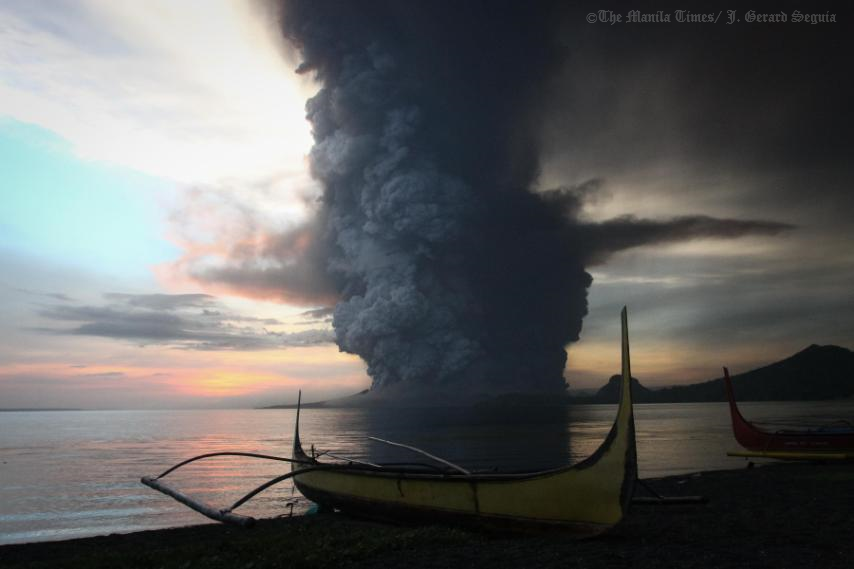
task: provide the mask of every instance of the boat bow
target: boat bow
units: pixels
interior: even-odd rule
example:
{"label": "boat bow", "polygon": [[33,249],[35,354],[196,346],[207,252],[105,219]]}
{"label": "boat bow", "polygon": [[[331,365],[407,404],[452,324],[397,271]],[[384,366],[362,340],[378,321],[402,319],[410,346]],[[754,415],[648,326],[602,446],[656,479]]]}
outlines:
{"label": "boat bow", "polygon": [[727,453],[733,456],[765,456],[769,458],[802,460],[831,459],[837,455],[844,459],[854,452],[854,429],[848,428],[831,429],[816,427],[798,430],[791,429],[765,430],[748,421],[742,416],[735,399],[732,382],[727,368],[724,366],[724,384],[729,405],[734,436],[737,442],[750,453]]}
{"label": "boat bow", "polygon": [[424,473],[392,468],[347,464],[338,469],[318,469],[311,466],[324,464],[304,453],[299,435],[298,407],[293,449],[294,483],[303,495],[320,505],[357,515],[387,519],[501,525],[531,524],[564,527],[582,535],[595,535],[611,527],[623,518],[630,506],[637,477],[637,459],[631,387],[631,373],[627,316],[625,307],[621,313],[622,343],[622,366],[621,393],[616,418],[605,440],[591,456],[578,464],[551,470],[519,474]]}

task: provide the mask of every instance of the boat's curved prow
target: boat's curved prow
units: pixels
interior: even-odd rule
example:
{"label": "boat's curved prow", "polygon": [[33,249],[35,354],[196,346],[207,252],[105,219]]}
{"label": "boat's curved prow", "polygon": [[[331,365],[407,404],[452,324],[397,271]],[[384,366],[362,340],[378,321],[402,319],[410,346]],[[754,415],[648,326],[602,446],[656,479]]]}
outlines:
{"label": "boat's curved prow", "polygon": [[[796,460],[807,460],[822,456],[828,459],[847,458],[850,451],[854,451],[854,428],[845,428],[831,429],[821,426],[793,429],[782,428],[772,431],[763,429],[748,421],[742,416],[736,403],[731,379],[727,368],[724,366],[724,382],[730,409],[733,431],[736,441],[743,447],[752,453],[748,456],[764,456],[770,458],[782,458]],[[739,456],[744,453],[729,453],[734,456]]]}
{"label": "boat's curved prow", "polygon": [[749,422],[744,418],[739,409],[736,402],[731,378],[727,367],[723,367],[725,389],[730,411],[732,428],[735,439],[741,445],[746,448],[752,449],[761,447],[763,435]]}
{"label": "boat's curved prow", "polygon": [[[292,458],[298,460],[304,460],[306,456],[302,448],[299,432],[299,427],[301,404],[301,389],[298,393],[298,400],[297,404],[294,435],[292,451]],[[295,463],[292,468],[296,467]]]}
{"label": "boat's curved prow", "polygon": [[625,433],[627,440],[625,463],[626,474],[624,479],[623,498],[624,512],[628,510],[634,491],[634,486],[637,479],[637,456],[635,426],[634,422],[629,341],[627,317],[627,308],[624,306],[621,312],[622,371],[620,401],[617,418],[612,430],[622,429]]}
{"label": "boat's curved prow", "polygon": [[727,367],[723,367],[725,390],[733,423],[733,425],[746,422],[746,421],[741,414],[738,408],[735,400],[731,378]]}
{"label": "boat's curved prow", "polygon": [[637,457],[633,409],[627,311],[625,306],[621,312],[622,344],[622,371],[620,395],[616,418],[606,438],[593,454],[579,463],[551,470],[516,474],[486,473],[429,473],[372,465],[368,468],[356,464],[330,465],[306,456],[301,447],[298,424],[294,436],[294,484],[307,498],[323,506],[369,517],[507,525],[526,524],[564,528],[579,535],[596,535],[618,523],[627,512],[631,503],[637,478]]}

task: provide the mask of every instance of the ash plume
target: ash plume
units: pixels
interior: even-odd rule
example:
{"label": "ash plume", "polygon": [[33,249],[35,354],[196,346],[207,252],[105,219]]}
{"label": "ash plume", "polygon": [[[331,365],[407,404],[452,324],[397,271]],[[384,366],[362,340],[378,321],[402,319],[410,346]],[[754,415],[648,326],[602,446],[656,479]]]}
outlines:
{"label": "ash plume", "polygon": [[533,8],[518,2],[464,2],[453,6],[426,2],[320,2],[299,0],[283,2],[282,32],[302,53],[301,72],[313,72],[323,87],[306,105],[316,143],[310,156],[313,175],[324,184],[321,216],[327,220],[322,238],[331,244],[327,270],[342,287],[332,322],[340,349],[363,357],[376,388],[398,384],[452,386],[457,389],[562,391],[566,343],[578,339],[590,280],[579,257],[563,244],[566,219],[529,189],[537,174],[537,149],[532,110],[537,108],[537,88],[557,59],[542,34],[549,28],[550,7],[542,3]]}
{"label": "ash plume", "polygon": [[[453,390],[456,394],[523,391],[558,392],[564,390],[565,345],[579,339],[591,278],[584,268],[623,248],[700,236],[732,237],[752,232],[772,233],[788,227],[701,217],[649,222],[630,218],[617,219],[612,225],[583,223],[577,219],[584,201],[603,184],[597,178],[579,186],[536,193],[531,191],[537,182],[546,85],[562,58],[553,42],[554,2],[432,2],[283,0],[279,15],[282,34],[303,57],[298,72],[313,74],[322,88],[306,105],[315,141],[310,157],[311,174],[322,183],[323,195],[304,258],[282,258],[281,266],[289,275],[294,267],[309,266],[315,276],[322,273],[337,295],[332,321],[339,349],[362,357],[376,388]],[[271,275],[240,270],[243,285],[249,286]],[[253,259],[239,256],[230,259],[233,268],[245,269]]]}

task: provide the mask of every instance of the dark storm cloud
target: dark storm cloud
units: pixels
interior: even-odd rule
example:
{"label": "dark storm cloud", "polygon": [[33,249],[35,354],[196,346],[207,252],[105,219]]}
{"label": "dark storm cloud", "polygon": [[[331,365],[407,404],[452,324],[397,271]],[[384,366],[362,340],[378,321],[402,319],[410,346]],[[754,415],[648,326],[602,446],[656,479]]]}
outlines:
{"label": "dark storm cloud", "polygon": [[216,305],[215,298],[210,295],[204,294],[135,294],[113,293],[105,293],[104,298],[129,306],[155,310],[173,310],[181,308],[192,308]]}
{"label": "dark storm cloud", "polygon": [[[655,10],[714,11],[736,9],[742,22],[732,25],[637,24],[589,25],[585,14],[605,7],[626,14],[620,5],[574,5],[562,13],[560,39],[567,59],[553,80],[541,131],[545,177],[565,182],[599,178],[625,214],[636,214],[632,208],[657,209],[656,218],[686,212],[685,204],[702,204],[699,214],[784,221],[798,227],[794,232],[772,222],[752,227],[762,236],[782,230],[777,247],[747,248],[675,258],[649,251],[600,258],[601,282],[594,285],[593,317],[585,321],[585,336],[601,340],[611,314],[628,301],[645,338],[656,338],[660,346],[677,346],[686,359],[722,359],[729,350],[735,355],[750,345],[775,347],[757,351],[756,365],[784,357],[812,343],[849,345],[853,342],[850,244],[854,241],[850,212],[854,209],[854,136],[854,79],[849,71],[854,16],[849,5],[825,2],[775,3],[768,11],[834,13],[838,22],[818,25],[788,23],[750,24],[744,21],[748,8],[761,13],[763,6],[711,4],[696,5],[656,4]],[[626,229],[618,220],[609,220],[595,233],[618,248],[640,238],[657,238],[663,228],[651,229],[645,220]],[[706,370],[694,380],[713,376]]]}
{"label": "dark storm cloud", "polygon": [[[761,6],[704,3],[702,11],[736,10],[742,22],[731,25],[690,25],[674,23],[623,25],[588,24],[584,18],[591,5],[569,7],[563,12],[560,36],[567,59],[550,87],[550,107],[542,124],[547,159],[564,164],[555,168],[571,175],[612,177],[617,174],[637,173],[655,163],[666,162],[690,174],[717,175],[727,178],[772,171],[778,176],[761,191],[772,192],[781,200],[812,192],[850,202],[850,157],[854,151],[852,99],[854,80],[848,71],[854,14],[847,5],[825,2],[797,3],[774,3],[773,12],[836,13],[838,22],[818,25],[788,23],[750,24],[744,21],[748,8],[763,13]],[[787,184],[786,176],[809,169],[811,176],[805,183]],[[701,9],[668,3],[656,6],[655,10]],[[610,8],[625,15],[628,11],[614,5]]]}
{"label": "dark storm cloud", "polygon": [[41,328],[40,331],[48,333],[103,337],[135,342],[144,345],[157,345],[196,350],[253,350],[329,343],[332,339],[331,330],[308,330],[291,333],[269,331],[263,326],[281,324],[279,320],[248,317],[229,313],[221,308],[214,297],[200,294],[184,295],[142,295],[109,293],[104,296],[110,303],[102,306],[82,305],[61,305],[45,307],[40,311],[40,315],[53,321],[77,323],[72,328]]}
{"label": "dark storm cloud", "polygon": [[54,292],[46,292],[17,287],[8,287],[12,290],[34,296],[65,302],[72,302],[74,299],[64,293]]}
{"label": "dark storm cloud", "polygon": [[[749,273],[719,280],[705,279],[684,287],[634,286],[633,302],[635,319],[648,324],[635,332],[647,342],[679,347],[672,349],[700,355],[673,362],[679,365],[702,363],[707,367],[696,377],[671,377],[671,381],[696,380],[712,376],[713,371],[729,359],[741,361],[746,370],[784,358],[812,344],[835,345],[851,348],[854,341],[854,304],[839,300],[850,296],[835,279],[827,279],[828,270],[824,267],[807,270],[792,269],[761,273]],[[847,271],[847,278],[853,278],[851,271]]]}
{"label": "dark storm cloud", "polygon": [[715,375],[723,364],[738,365],[744,371],[782,359],[812,344],[852,347],[854,343],[854,298],[850,285],[854,277],[854,265],[838,265],[835,258],[808,259],[795,254],[790,258],[758,257],[754,254],[717,257],[714,262],[686,254],[656,255],[654,249],[629,254],[619,262],[606,264],[597,275],[592,297],[591,315],[586,319],[584,340],[595,344],[610,343],[613,338],[613,314],[627,303],[631,309],[634,336],[639,339],[641,362],[645,348],[672,355],[668,366],[651,373],[639,362],[639,374],[658,385],[705,380]]}
{"label": "dark storm cloud", "polygon": [[598,201],[608,196],[604,188],[606,182],[600,178],[592,178],[576,185],[559,187],[540,192],[539,197],[549,205],[559,210],[565,217],[573,219],[578,217],[585,204]]}
{"label": "dark storm cloud", "polygon": [[321,308],[309,310],[303,312],[300,314],[307,319],[314,320],[324,320],[331,319],[334,312],[334,307],[321,307]]}

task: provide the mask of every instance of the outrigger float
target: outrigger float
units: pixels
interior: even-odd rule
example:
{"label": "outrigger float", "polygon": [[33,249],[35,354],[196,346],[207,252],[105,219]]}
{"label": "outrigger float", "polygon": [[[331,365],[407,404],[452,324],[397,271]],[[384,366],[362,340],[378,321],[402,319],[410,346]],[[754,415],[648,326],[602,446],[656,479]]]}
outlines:
{"label": "outrigger float", "polygon": [[[625,307],[621,313],[622,335],[622,373],[620,398],[616,418],[604,442],[590,457],[575,465],[538,472],[506,474],[472,472],[417,448],[379,439],[373,440],[403,447],[426,456],[438,464],[403,467],[370,463],[326,453],[304,452],[299,431],[299,403],[291,458],[237,452],[219,452],[198,456],[178,464],[156,477],[143,477],[143,483],[174,498],[213,520],[246,526],[255,522],[253,518],[236,514],[234,510],[268,488],[289,479],[304,496],[324,509],[336,510],[353,515],[388,520],[455,523],[506,527],[525,526],[562,528],[581,537],[600,534],[621,521],[632,505],[636,483],[644,486],[637,476],[637,459],[632,399],[627,315]],[[227,508],[221,509],[205,504],[167,485],[161,479],[184,465],[214,456],[240,456],[289,462],[292,470],[256,488]],[[665,498],[648,489],[654,496],[633,500],[641,503],[695,503],[703,500],[698,497]],[[322,455],[344,462],[320,462]]]}
{"label": "outrigger float", "polygon": [[831,425],[796,428],[776,428],[771,431],[745,419],[737,406],[731,380],[728,369],[724,367],[724,383],[729,406],[733,431],[736,441],[746,450],[728,452],[727,456],[750,458],[766,458],[784,460],[854,460],[854,425],[846,421],[841,421]]}

